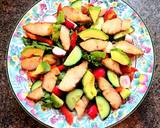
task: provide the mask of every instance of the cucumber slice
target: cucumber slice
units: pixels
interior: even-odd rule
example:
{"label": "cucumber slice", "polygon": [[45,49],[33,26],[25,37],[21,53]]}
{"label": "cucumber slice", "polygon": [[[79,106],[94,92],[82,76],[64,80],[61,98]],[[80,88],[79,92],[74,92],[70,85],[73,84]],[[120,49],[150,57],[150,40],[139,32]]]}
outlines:
{"label": "cucumber slice", "polygon": [[83,0],[79,0],[74,2],[71,4],[71,8],[72,7],[77,10],[81,11],[82,1]]}
{"label": "cucumber slice", "polygon": [[96,103],[98,108],[99,114],[102,120],[103,120],[107,117],[109,116],[111,108],[110,110],[110,106],[108,102],[105,98],[101,96],[97,96],[96,99]]}
{"label": "cucumber slice", "polygon": [[134,32],[134,28],[132,27],[131,26],[128,30],[120,32],[114,35],[113,39],[116,40],[118,40],[122,38],[126,35],[131,33]]}
{"label": "cucumber slice", "polygon": [[77,45],[71,52],[67,58],[64,63],[65,66],[71,66],[75,64],[80,60],[82,56],[82,51],[81,50]]}
{"label": "cucumber slice", "polygon": [[36,80],[38,81],[34,82],[31,88],[31,92],[32,91],[38,88],[42,85],[42,81],[40,80]]}
{"label": "cucumber slice", "polygon": [[69,109],[72,110],[74,109],[76,104],[82,96],[83,95],[83,91],[80,89],[76,89],[72,91],[67,94],[66,99],[66,103]]}
{"label": "cucumber slice", "polygon": [[109,70],[108,69],[107,74],[108,78],[111,83],[114,87],[120,87],[119,80],[118,76],[116,76],[118,75],[113,72]]}
{"label": "cucumber slice", "polygon": [[62,99],[61,99],[53,93],[52,92],[51,99],[52,103],[53,101],[53,107],[56,108],[60,108],[64,103]]}

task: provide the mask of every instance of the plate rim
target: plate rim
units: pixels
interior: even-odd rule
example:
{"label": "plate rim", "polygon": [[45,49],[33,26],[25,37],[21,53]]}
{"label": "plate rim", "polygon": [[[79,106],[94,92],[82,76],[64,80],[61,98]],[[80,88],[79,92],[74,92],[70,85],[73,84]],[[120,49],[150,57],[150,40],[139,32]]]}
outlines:
{"label": "plate rim", "polygon": [[[26,113],[36,121],[42,125],[48,128],[53,128],[47,124],[46,124],[32,115],[23,105],[20,101],[16,95],[16,94],[13,89],[13,87],[10,80],[8,66],[8,55],[10,43],[12,38],[13,34],[15,31],[19,23],[28,12],[36,5],[43,0],[39,0],[35,2],[32,6],[27,8],[24,12],[16,22],[16,23],[9,38],[9,40],[6,47],[7,50],[5,54],[5,63],[6,71],[7,81],[11,90],[11,91],[15,98],[18,103]],[[149,35],[151,42],[153,50],[153,66],[151,78],[150,82],[148,86],[148,88],[141,100],[137,105],[131,112],[121,119],[115,123],[107,127],[112,127],[117,125],[118,124],[122,122],[134,113],[139,107],[142,103],[146,97],[150,89],[153,85],[152,83],[155,71],[156,61],[155,48],[155,43],[153,43],[153,40],[150,29],[149,28],[144,21],[140,14],[128,3],[124,0],[119,0],[121,1],[131,8],[138,16],[142,22],[143,22],[146,29]]]}

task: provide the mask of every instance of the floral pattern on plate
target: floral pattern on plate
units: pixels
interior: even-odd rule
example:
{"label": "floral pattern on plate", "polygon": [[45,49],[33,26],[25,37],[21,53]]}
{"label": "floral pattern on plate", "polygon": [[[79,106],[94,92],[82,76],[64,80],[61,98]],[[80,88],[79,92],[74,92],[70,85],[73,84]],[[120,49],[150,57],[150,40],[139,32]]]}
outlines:
{"label": "floral pattern on plate", "polygon": [[[85,128],[83,127],[92,128],[101,128],[108,127],[114,125],[126,117],[140,104],[143,99],[149,88],[152,77],[154,64],[154,58],[153,47],[152,42],[147,29],[142,21],[135,11],[131,8],[124,2],[120,0],[90,0],[91,3],[106,6],[106,8],[113,7],[117,13],[121,18],[132,18],[132,25],[135,29],[135,31],[132,35],[134,39],[135,45],[141,48],[146,53],[141,57],[136,60],[135,65],[139,72],[135,73],[132,83],[131,95],[129,99],[126,103],[122,105],[120,109],[111,112],[108,118],[103,121],[97,116],[94,120],[90,120],[87,115],[82,118],[82,120],[78,120],[75,113],[74,122],[70,127],[77,128]],[[24,46],[21,38],[24,34],[22,27],[24,25],[31,22],[44,21],[47,17],[56,13],[56,9],[60,1],[63,6],[69,5],[68,0],[41,0],[28,11],[23,17],[18,24],[13,34],[9,45],[8,54],[7,66],[8,70],[8,74],[11,86],[17,98],[20,102],[23,107],[34,117],[47,126],[58,128],[64,128],[69,127],[66,121],[64,116],[57,110],[53,109],[42,110],[40,103],[35,103],[27,99],[26,98],[27,94],[29,91],[31,86],[31,82],[27,78],[26,74],[21,70],[20,61],[20,55],[22,50]],[[83,2],[88,2],[87,0],[83,0]]]}

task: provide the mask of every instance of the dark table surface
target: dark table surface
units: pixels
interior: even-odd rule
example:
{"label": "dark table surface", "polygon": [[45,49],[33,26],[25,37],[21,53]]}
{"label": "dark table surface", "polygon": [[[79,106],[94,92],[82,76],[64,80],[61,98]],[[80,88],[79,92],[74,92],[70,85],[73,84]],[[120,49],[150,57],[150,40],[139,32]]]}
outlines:
{"label": "dark table surface", "polygon": [[[35,0],[0,0],[0,128],[41,128],[44,127],[27,115],[17,102],[14,97],[9,87],[5,71],[6,67],[5,62],[5,54],[7,50],[6,46],[9,42],[9,38],[12,33],[17,21],[24,13],[27,10],[37,1]],[[140,15],[144,20],[144,21],[150,30],[154,45],[155,45],[156,61],[155,71],[154,78],[152,82],[152,86],[147,96],[143,102],[137,110],[128,118],[117,126],[117,128],[160,128],[160,0],[128,0],[128,2]]]}

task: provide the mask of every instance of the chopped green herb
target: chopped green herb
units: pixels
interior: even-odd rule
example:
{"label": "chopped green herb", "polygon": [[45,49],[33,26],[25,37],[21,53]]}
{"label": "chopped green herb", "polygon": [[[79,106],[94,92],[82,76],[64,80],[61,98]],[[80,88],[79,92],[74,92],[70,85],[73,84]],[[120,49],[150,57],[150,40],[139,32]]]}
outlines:
{"label": "chopped green herb", "polygon": [[61,72],[59,76],[58,75],[58,80],[62,80],[65,75],[65,72]]}
{"label": "chopped green herb", "polygon": [[102,58],[103,60],[106,56],[106,53],[104,52],[98,51],[94,51],[93,53],[92,51],[90,55],[95,57],[97,59]]}
{"label": "chopped green herb", "polygon": [[23,42],[25,46],[28,46],[32,44],[32,40],[28,38],[24,37],[22,37]]}
{"label": "chopped green herb", "polygon": [[82,57],[84,59],[91,63],[93,65],[97,67],[102,66],[101,62],[93,55],[85,53],[84,53]]}

